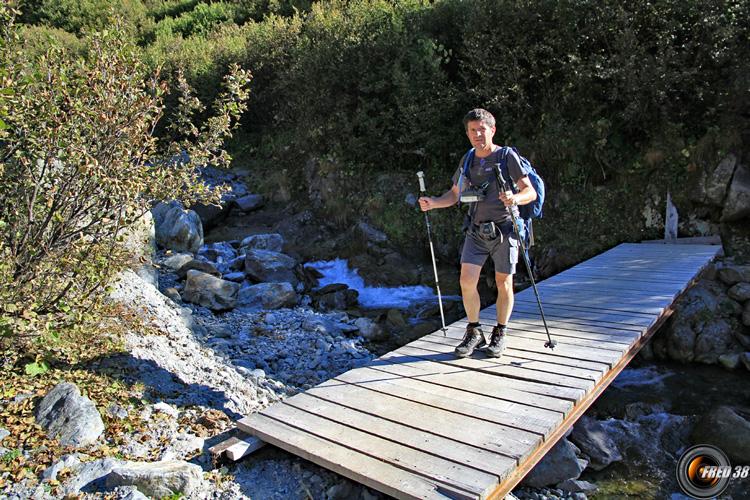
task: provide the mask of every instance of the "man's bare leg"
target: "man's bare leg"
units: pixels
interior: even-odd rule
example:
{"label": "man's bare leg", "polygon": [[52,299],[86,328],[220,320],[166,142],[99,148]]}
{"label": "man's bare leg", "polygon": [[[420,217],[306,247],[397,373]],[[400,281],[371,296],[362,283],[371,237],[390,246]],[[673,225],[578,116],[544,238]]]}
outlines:
{"label": "man's bare leg", "polygon": [[496,305],[497,313],[497,320],[499,325],[507,325],[509,321],[514,305],[513,276],[512,274],[497,273],[496,271],[495,276],[498,292]]}
{"label": "man's bare leg", "polygon": [[464,307],[469,323],[478,323],[481,304],[477,286],[481,270],[481,267],[473,264],[463,263],[461,267],[460,282]]}

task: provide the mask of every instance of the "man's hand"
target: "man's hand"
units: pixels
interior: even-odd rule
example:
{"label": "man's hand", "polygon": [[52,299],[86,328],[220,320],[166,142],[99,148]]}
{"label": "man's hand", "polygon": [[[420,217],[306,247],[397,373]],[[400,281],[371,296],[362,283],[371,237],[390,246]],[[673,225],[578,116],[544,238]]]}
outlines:
{"label": "man's hand", "polygon": [[430,197],[420,197],[418,200],[420,207],[422,211],[427,211],[431,210],[435,208],[433,199]]}
{"label": "man's hand", "polygon": [[499,198],[502,203],[507,207],[517,205],[516,196],[512,191],[499,192]]}

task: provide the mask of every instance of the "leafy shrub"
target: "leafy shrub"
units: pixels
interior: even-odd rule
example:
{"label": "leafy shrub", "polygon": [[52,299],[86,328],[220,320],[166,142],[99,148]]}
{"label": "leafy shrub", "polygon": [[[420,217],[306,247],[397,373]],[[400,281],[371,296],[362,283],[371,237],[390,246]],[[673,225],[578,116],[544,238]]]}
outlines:
{"label": "leafy shrub", "polygon": [[[192,117],[203,109],[184,79],[178,75],[178,114],[159,139],[152,134],[163,113],[162,97],[168,86],[138,61],[138,52],[114,30],[86,37],[88,49],[86,58],[72,59],[66,51],[57,47],[35,61],[28,60],[12,30],[3,41],[8,56],[0,67],[3,100],[0,110],[0,229],[0,336],[16,340],[20,326],[44,314],[80,312],[95,303],[96,293],[125,262],[124,252],[118,244],[124,230],[140,218],[152,200],[167,199],[217,201],[219,193],[200,183],[194,165],[209,163],[226,166],[229,159],[221,144],[246,107],[248,73],[234,67],[225,80],[225,89],[214,104],[214,114],[199,127],[193,124]],[[186,155],[193,161],[189,164],[181,159]]]}
{"label": "leafy shrub", "polygon": [[127,19],[128,25],[137,26],[145,20],[146,10],[141,0],[26,0],[21,2],[21,8],[24,13],[23,21],[29,24],[44,24],[76,34],[80,34],[84,29],[93,30],[101,30],[110,24],[113,18]]}

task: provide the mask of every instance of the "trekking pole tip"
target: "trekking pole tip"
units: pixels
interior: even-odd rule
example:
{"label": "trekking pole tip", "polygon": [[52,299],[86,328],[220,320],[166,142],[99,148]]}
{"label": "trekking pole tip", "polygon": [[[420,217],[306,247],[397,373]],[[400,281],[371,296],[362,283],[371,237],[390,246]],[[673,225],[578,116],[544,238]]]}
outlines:
{"label": "trekking pole tip", "polygon": [[553,340],[550,340],[544,344],[544,347],[553,350],[557,344],[557,342]]}

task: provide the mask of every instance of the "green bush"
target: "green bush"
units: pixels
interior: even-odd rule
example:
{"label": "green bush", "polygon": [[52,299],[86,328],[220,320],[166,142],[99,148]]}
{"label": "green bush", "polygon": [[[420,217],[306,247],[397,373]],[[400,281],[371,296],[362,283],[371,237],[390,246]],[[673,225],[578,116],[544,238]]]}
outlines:
{"label": "green bush", "polygon": [[[193,117],[203,109],[180,74],[177,79],[178,111],[161,138],[152,134],[163,113],[162,98],[168,86],[138,61],[138,52],[114,30],[85,37],[87,48],[86,58],[74,58],[62,48],[54,48],[36,60],[29,60],[14,30],[9,30],[3,40],[4,58],[1,64],[0,147],[0,340],[18,341],[22,327],[50,314],[76,315],[90,308],[108,279],[127,262],[119,243],[124,231],[140,218],[154,200],[167,199],[217,201],[219,193],[200,182],[194,166],[205,164],[226,165],[229,159],[221,144],[246,107],[248,74],[234,67],[225,79],[225,88],[214,104],[213,114],[199,126],[193,125]],[[192,163],[180,160],[186,152]]]}
{"label": "green bush", "polygon": [[146,9],[141,0],[22,0],[23,21],[29,24],[44,24],[76,34],[80,34],[84,29],[93,30],[100,30],[110,25],[113,18],[119,18],[127,21],[129,26],[139,26],[145,19]]}

